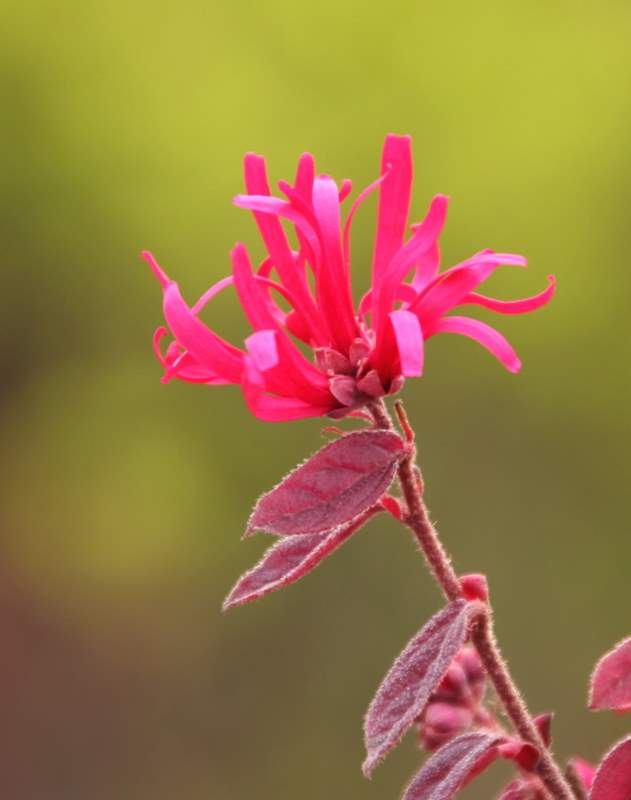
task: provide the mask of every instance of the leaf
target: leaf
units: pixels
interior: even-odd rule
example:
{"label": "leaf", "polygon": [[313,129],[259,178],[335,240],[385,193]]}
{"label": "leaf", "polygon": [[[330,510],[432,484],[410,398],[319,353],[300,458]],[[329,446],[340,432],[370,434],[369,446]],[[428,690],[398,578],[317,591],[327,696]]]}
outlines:
{"label": "leaf", "polygon": [[490,764],[497,756],[497,744],[503,740],[501,736],[478,731],[464,734],[450,741],[428,759],[404,793],[403,800],[450,800],[467,782]]}
{"label": "leaf", "polygon": [[625,712],[631,710],[631,636],[620,643],[599,661],[592,676],[590,689],[589,708],[593,710],[611,709],[620,712]]}
{"label": "leaf", "polygon": [[367,757],[362,768],[368,778],[376,766],[398,742],[417,717],[421,715],[430,697],[442,680],[450,665],[467,638],[469,621],[474,611],[479,609],[479,605],[456,599],[435,615],[409,643],[397,659],[379,687],[366,715],[364,729]]}
{"label": "leaf", "polygon": [[620,742],[605,756],[596,773],[590,794],[590,800],[629,800],[631,796],[631,736]]}
{"label": "leaf", "polygon": [[258,500],[247,526],[246,536],[256,529],[282,535],[328,533],[349,522],[376,503],[383,495],[392,481],[397,464],[405,455],[405,445],[400,436],[392,431],[364,430],[351,433],[328,444],[292,472],[277,486]]}
{"label": "leaf", "polygon": [[295,582],[312,570],[325,558],[338,548],[370,518],[382,510],[380,505],[376,505],[361,515],[352,523],[329,534],[313,534],[294,537],[284,537],[265,552],[258,564],[239,579],[224,602],[222,609],[226,611],[233,607],[242,605]]}

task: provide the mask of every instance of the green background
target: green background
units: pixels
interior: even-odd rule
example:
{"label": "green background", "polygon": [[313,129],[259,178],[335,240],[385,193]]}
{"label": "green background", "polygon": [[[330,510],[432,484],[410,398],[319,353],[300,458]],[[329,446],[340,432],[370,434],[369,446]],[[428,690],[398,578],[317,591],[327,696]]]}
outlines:
{"label": "green background", "polygon": [[[509,375],[481,349],[460,337],[437,337],[427,347],[425,378],[407,383],[405,401],[417,429],[430,506],[459,571],[487,571],[496,608],[499,637],[534,711],[554,709],[556,751],[595,759],[630,726],[629,719],[585,711],[587,677],[598,656],[630,631],[628,485],[630,372],[628,235],[631,192],[631,8],[627,2],[358,3],[123,2],[3,0],[0,42],[2,180],[1,409],[0,730],[3,792],[10,800],[243,800],[247,798],[396,798],[420,758],[410,736],[368,783],[360,776],[362,713],[393,657],[441,602],[408,536],[385,518],[377,520],[303,583],[223,617],[219,605],[236,577],[260,556],[266,537],[239,542],[253,499],[320,444],[321,421],[268,425],[249,417],[237,389],[161,383],[149,340],[161,317],[159,288],[137,254],[151,248],[191,301],[229,269],[228,249],[239,239],[261,254],[252,220],[229,201],[241,188],[241,157],[248,149],[266,154],[274,179],[291,176],[300,151],[312,150],[321,169],[361,187],[376,177],[383,136],[389,131],[413,134],[416,170],[413,211],[418,219],[434,192],[453,198],[442,250],[447,266],[486,246],[528,255],[529,271],[506,270],[494,277],[488,291],[507,298],[539,291],[553,272],[560,286],[553,304],[533,315],[496,319],[525,362],[520,376]],[[367,283],[375,200],[358,217],[354,241],[355,287]],[[248,330],[229,292],[207,310],[206,319],[237,343]],[[465,796],[488,799],[509,771],[498,765]]]}

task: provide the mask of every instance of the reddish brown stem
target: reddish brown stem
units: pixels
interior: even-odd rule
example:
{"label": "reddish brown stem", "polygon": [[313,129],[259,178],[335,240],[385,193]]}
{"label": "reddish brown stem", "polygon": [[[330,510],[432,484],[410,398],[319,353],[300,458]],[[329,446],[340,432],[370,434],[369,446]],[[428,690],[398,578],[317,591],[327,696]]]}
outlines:
{"label": "reddish brown stem", "polygon": [[567,767],[565,773],[567,780],[571,787],[577,800],[588,800],[588,793],[584,786],[582,781],[576,769],[571,762]]}
{"label": "reddish brown stem", "polygon": [[[536,746],[541,754],[537,770],[540,778],[553,800],[575,800],[575,796],[567,781],[543,740],[501,654],[494,635],[492,610],[489,604],[485,612],[477,616],[472,626],[471,639],[484,665],[488,675],[503,706],[515,729],[522,739]],[[415,535],[431,571],[447,599],[454,600],[463,596],[458,577],[431,521],[422,496],[422,481],[418,477],[414,448],[410,447],[409,452],[398,467],[398,477],[408,510],[405,522]],[[369,409],[378,428],[393,429],[393,423],[384,403],[380,401],[372,404]],[[406,439],[411,443],[414,435],[402,405],[398,400],[396,408],[397,415]]]}

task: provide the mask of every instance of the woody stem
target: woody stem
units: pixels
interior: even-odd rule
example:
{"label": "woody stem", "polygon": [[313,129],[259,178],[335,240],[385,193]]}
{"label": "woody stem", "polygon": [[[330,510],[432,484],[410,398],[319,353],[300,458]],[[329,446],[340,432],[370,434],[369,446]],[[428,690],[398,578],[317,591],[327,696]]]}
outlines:
{"label": "woody stem", "polygon": [[[523,698],[512,677],[499,649],[494,633],[492,608],[487,600],[485,610],[475,618],[471,630],[471,640],[477,651],[500,700],[515,729],[523,740],[536,746],[540,754],[537,772],[550,797],[556,800],[575,800],[574,793],[541,737]],[[459,579],[431,521],[423,497],[423,483],[415,461],[414,434],[401,403],[397,402],[396,409],[402,429],[410,445],[407,453],[398,468],[398,478],[407,506],[407,515],[404,521],[413,533],[424,555],[429,568],[447,599],[451,601],[464,597]],[[369,410],[377,427],[392,430],[394,426],[385,403],[381,400],[370,403]]]}

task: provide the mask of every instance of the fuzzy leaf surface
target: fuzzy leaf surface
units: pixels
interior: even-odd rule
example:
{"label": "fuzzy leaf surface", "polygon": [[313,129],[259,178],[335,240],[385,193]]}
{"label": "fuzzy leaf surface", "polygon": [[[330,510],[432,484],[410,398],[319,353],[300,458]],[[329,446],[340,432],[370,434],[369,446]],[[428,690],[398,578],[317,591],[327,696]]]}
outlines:
{"label": "fuzzy leaf surface", "polygon": [[430,697],[439,685],[455,657],[467,638],[469,620],[477,605],[463,600],[455,600],[435,615],[408,644],[396,660],[381,684],[368,710],[365,720],[364,729],[367,757],[362,767],[365,775],[369,777],[377,765],[398,742],[425,708]]}
{"label": "fuzzy leaf surface", "polygon": [[450,741],[428,759],[404,793],[403,800],[451,800],[468,781],[488,766],[497,756],[497,744],[502,741],[502,737],[478,731],[464,734]]}
{"label": "fuzzy leaf surface", "polygon": [[597,770],[590,794],[590,800],[630,800],[631,796],[631,736],[616,744],[613,748],[604,758]]}
{"label": "fuzzy leaf surface", "polygon": [[599,710],[608,709],[623,712],[631,710],[631,636],[620,643],[599,661],[592,676],[590,689],[589,708],[593,710]]}
{"label": "fuzzy leaf surface", "polygon": [[328,533],[349,522],[375,504],[386,492],[394,476],[395,469],[405,453],[405,445],[400,436],[392,431],[364,430],[348,434],[328,444],[292,472],[277,486],[259,499],[249,520],[246,534],[259,530],[281,535]]}
{"label": "fuzzy leaf surface", "polygon": [[381,506],[374,506],[351,523],[329,534],[312,534],[282,538],[265,552],[258,564],[239,579],[224,602],[223,607],[224,611],[247,603],[295,582],[312,570],[324,559],[337,549],[369,519],[381,510]]}

